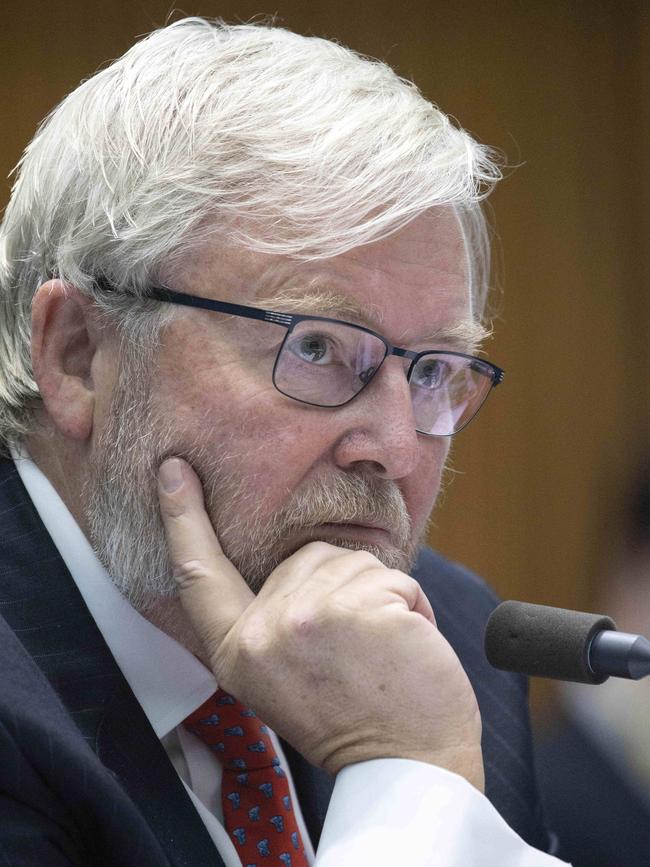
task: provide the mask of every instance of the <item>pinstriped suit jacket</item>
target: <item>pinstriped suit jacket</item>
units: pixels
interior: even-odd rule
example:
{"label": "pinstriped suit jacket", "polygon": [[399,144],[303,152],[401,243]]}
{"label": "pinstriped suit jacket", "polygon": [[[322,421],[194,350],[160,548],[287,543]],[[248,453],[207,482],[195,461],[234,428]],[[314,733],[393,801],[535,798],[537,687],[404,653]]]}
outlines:
{"label": "pinstriped suit jacket", "polygon": [[[0,458],[0,864],[15,867],[54,867],[74,865],[124,867],[170,865],[177,867],[218,867],[223,864],[165,753],[116,664],[32,504],[11,461]],[[440,628],[459,655],[476,692],[483,719],[486,794],[509,823],[526,841],[544,850],[547,842],[534,778],[525,680],[490,668],[481,649],[484,626],[496,600],[483,581],[425,549],[414,572],[431,602]],[[333,782],[286,744],[286,749],[307,826],[317,845]]]}

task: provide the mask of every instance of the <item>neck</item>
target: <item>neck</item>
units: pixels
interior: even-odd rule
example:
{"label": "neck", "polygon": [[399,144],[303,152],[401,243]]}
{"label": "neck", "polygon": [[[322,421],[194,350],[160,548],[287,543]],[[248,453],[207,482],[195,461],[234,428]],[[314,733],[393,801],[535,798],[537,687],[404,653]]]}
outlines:
{"label": "neck", "polygon": [[201,661],[206,667],[210,668],[210,664],[206,654],[183,609],[179,599],[175,598],[164,598],[158,600],[145,611],[139,612],[154,625],[182,645]]}
{"label": "neck", "polygon": [[61,436],[56,430],[42,430],[26,438],[22,444],[29,456],[48,479],[86,536],[89,536],[87,523],[82,505],[82,493],[87,464],[87,446],[74,440],[70,440]]}

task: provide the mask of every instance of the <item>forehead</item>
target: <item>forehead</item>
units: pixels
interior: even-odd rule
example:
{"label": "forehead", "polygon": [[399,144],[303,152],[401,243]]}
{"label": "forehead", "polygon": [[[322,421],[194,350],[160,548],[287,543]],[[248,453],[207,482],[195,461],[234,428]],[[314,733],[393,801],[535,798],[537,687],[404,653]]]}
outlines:
{"label": "forehead", "polygon": [[419,216],[405,227],[382,240],[353,249],[333,258],[302,262],[287,257],[262,254],[217,244],[207,246],[175,276],[177,286],[182,290],[215,298],[292,312],[330,315],[362,322],[384,332],[392,341],[417,341],[440,331],[477,329],[472,321],[468,263],[463,233],[455,211],[450,207],[440,207]]}

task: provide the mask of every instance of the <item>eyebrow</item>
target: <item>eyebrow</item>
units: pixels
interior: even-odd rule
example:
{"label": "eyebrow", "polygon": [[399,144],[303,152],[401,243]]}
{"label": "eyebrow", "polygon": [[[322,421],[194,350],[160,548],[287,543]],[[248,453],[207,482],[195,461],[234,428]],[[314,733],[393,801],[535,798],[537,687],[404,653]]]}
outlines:
{"label": "eyebrow", "polygon": [[[380,308],[374,306],[366,307],[347,295],[329,290],[321,289],[315,284],[302,289],[292,288],[283,288],[266,296],[256,299],[256,304],[265,309],[277,310],[281,312],[309,315],[330,316],[359,324],[381,333],[383,319]],[[491,331],[475,320],[468,318],[449,325],[443,325],[411,343],[435,345],[442,344],[447,347],[472,352],[479,348],[481,343],[491,336]]]}

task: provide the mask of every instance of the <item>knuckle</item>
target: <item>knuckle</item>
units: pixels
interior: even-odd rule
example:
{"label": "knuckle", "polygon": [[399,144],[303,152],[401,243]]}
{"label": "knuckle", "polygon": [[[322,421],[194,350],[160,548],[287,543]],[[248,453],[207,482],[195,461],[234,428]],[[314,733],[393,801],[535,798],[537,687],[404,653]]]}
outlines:
{"label": "knuckle", "polygon": [[277,633],[270,628],[270,624],[261,618],[253,618],[250,622],[242,624],[227,644],[226,654],[227,662],[226,667],[237,673],[238,677],[237,688],[241,689],[247,683],[273,682],[279,666],[284,665],[286,661],[286,650]]}
{"label": "knuckle", "polygon": [[251,661],[265,657],[269,652],[273,643],[273,635],[266,622],[262,617],[252,617],[246,622],[241,625],[237,639],[238,652],[244,660]]}
{"label": "knuckle", "polygon": [[418,593],[420,589],[420,584],[415,578],[395,569],[391,569],[390,572],[395,581],[397,582],[407,590],[414,594]]}
{"label": "knuckle", "polygon": [[164,518],[171,519],[178,519],[184,516],[186,512],[186,508],[185,505],[181,499],[169,495],[160,501],[160,509]]}
{"label": "knuckle", "polygon": [[322,540],[314,540],[304,545],[302,549],[304,551],[326,551],[335,547],[329,543]]}
{"label": "knuckle", "polygon": [[312,639],[321,629],[323,622],[323,612],[319,611],[312,605],[307,605],[303,604],[290,606],[286,611],[281,621],[280,628],[285,639],[301,643]]}
{"label": "knuckle", "polygon": [[177,583],[183,588],[191,587],[197,583],[205,580],[209,573],[209,570],[206,563],[200,559],[190,559],[179,563],[175,564],[173,568],[173,576]]}
{"label": "knuckle", "polygon": [[232,637],[236,648],[237,655],[241,663],[246,670],[256,672],[255,677],[259,677],[284,652],[282,639],[278,631],[274,617],[264,610],[253,612],[248,611],[239,621]]}

